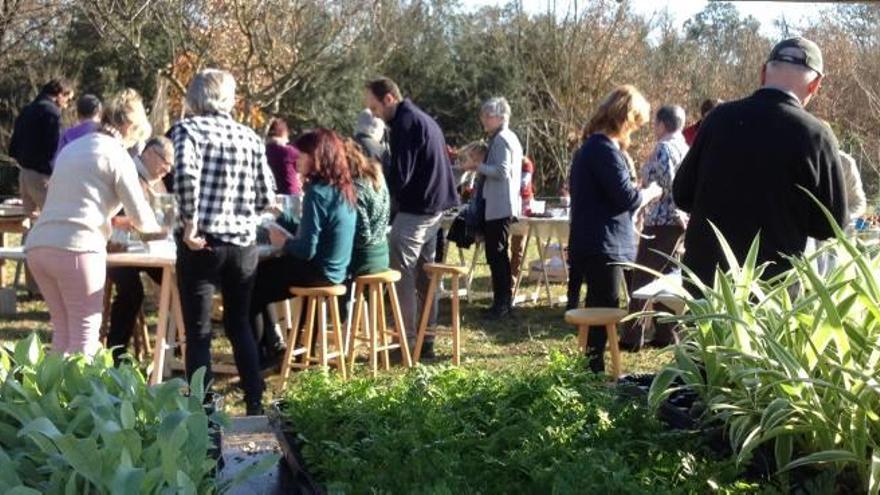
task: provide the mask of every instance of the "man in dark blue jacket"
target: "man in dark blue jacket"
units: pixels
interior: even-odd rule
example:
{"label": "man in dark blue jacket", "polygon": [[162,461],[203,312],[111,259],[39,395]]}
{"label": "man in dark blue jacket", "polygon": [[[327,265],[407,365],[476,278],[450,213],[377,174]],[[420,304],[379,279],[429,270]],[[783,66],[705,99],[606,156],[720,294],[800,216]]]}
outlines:
{"label": "man in dark blue jacket", "polygon": [[[391,164],[386,179],[392,199],[398,205],[390,236],[390,260],[392,268],[401,272],[398,294],[405,327],[410,345],[415,342],[418,321],[427,293],[429,281],[422,266],[434,260],[437,236],[443,212],[458,205],[459,200],[442,130],[436,122],[408,99],[403,99],[397,85],[389,79],[381,78],[367,83],[365,90],[365,104],[375,116],[380,116],[390,127]],[[433,356],[433,342],[426,339],[421,356],[429,358]]]}
{"label": "man in dark blue jacket", "polygon": [[45,202],[52,162],[61,136],[61,111],[66,108],[73,95],[72,87],[66,81],[52,80],[45,84],[37,98],[22,109],[15,122],[9,148],[9,155],[17,161],[20,167],[19,180],[19,191],[26,213],[35,217]]}

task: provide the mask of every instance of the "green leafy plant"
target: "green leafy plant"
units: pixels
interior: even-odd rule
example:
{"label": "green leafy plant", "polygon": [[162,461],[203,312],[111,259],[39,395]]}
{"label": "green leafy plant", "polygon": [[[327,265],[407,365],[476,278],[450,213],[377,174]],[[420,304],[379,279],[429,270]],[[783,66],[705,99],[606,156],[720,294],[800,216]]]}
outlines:
{"label": "green leafy plant", "polygon": [[32,493],[108,493],[119,494],[142,493],[211,493],[227,488],[215,481],[216,461],[208,455],[210,424],[224,424],[227,420],[222,412],[214,412],[209,418],[204,409],[203,369],[196,373],[186,396],[187,384],[178,378],[149,388],[137,366],[126,363],[115,369],[110,351],[101,351],[91,359],[78,355],[68,357],[44,352],[37,336],[33,334],[15,345],[13,350],[0,349],[0,493]]}
{"label": "green leafy plant", "polygon": [[[877,381],[880,371],[880,283],[877,277],[880,261],[877,249],[850,239],[839,229],[826,210],[826,215],[836,230],[836,238],[810,256],[788,258],[793,270],[762,281],[767,265],[757,263],[759,240],[755,239],[743,263],[739,263],[723,236],[715,229],[730,268],[725,274],[718,270],[711,286],[703,284],[683,265],[685,276],[696,288],[699,297],[688,299],[688,314],[677,319],[686,326],[685,340],[675,351],[674,362],[661,371],[649,392],[650,402],[656,405],[680,387],[669,387],[676,382],[699,393],[705,409],[704,420],[723,423],[739,463],[748,460],[758,447],[772,451],[782,481],[787,481],[792,470],[805,467],[830,474],[838,486],[861,489],[871,494],[880,493],[880,386]],[[816,268],[816,261],[831,253],[838,263],[824,274]]]}
{"label": "green leafy plant", "polygon": [[584,360],[554,353],[545,366],[497,371],[447,367],[417,368],[402,376],[356,379],[346,382],[318,373],[300,373],[279,406],[285,421],[298,436],[306,465],[331,493],[494,493],[517,494],[548,493],[662,493],[755,493],[761,487],[738,480],[732,461],[712,459],[691,433],[665,431],[645,407],[621,399],[585,367]]}

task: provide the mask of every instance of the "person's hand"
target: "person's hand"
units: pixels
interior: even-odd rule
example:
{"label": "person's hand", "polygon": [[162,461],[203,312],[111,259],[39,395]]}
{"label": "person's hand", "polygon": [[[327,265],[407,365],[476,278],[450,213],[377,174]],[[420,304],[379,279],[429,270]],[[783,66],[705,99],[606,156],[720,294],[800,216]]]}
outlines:
{"label": "person's hand", "polygon": [[285,230],[279,226],[275,225],[269,225],[267,228],[269,235],[270,243],[274,248],[278,249],[282,248],[287,241],[290,237],[290,234]]}
{"label": "person's hand", "polygon": [[205,238],[197,236],[195,225],[191,222],[186,222],[184,229],[182,238],[188,248],[194,251],[199,251],[205,248],[207,244]]}
{"label": "person's hand", "polygon": [[112,227],[118,229],[126,231],[133,231],[133,226],[130,218],[123,216],[116,216],[111,218],[111,223]]}
{"label": "person's hand", "polygon": [[645,203],[649,203],[659,198],[663,193],[662,189],[656,182],[652,182],[644,189],[642,191],[643,198]]}

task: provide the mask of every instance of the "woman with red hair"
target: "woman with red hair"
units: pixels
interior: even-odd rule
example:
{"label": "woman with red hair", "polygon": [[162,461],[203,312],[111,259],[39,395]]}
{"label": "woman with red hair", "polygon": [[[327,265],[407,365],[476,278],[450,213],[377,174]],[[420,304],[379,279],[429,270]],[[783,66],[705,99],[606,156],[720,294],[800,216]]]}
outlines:
{"label": "woman with red hair", "polygon": [[349,167],[343,142],[335,132],[327,129],[318,129],[304,135],[297,140],[296,145],[300,152],[298,167],[304,179],[304,194],[301,220],[295,237],[277,227],[270,227],[271,244],[282,251],[281,256],[262,262],[258,268],[251,307],[254,316],[268,304],[289,298],[289,287],[294,286],[319,286],[340,284],[344,280],[351,260],[356,224],[356,194]]}

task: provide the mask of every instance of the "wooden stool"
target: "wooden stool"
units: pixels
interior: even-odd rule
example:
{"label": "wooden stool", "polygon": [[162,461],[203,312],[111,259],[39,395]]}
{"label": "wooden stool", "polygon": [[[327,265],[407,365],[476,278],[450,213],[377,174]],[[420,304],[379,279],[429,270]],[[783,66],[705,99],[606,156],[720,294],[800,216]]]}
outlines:
{"label": "wooden stool", "polygon": [[588,332],[590,326],[605,326],[611,355],[612,367],[612,377],[617,380],[621,373],[621,361],[617,330],[617,324],[628,315],[628,311],[618,308],[585,308],[569,310],[565,313],[565,322],[578,326],[578,347],[586,355],[588,342]]}
{"label": "wooden stool", "polygon": [[459,285],[460,277],[466,277],[468,273],[468,268],[463,266],[434,263],[424,264],[424,269],[430,276],[430,284],[420,321],[414,355],[414,362],[418,364],[425,335],[436,335],[436,332],[428,332],[427,327],[429,316],[432,308],[434,296],[443,275],[451,275],[451,314],[452,319],[453,365],[460,365],[460,347],[461,343],[459,303]]}
{"label": "wooden stool", "polygon": [[[412,363],[404,327],[395,284],[401,277],[400,272],[391,270],[380,273],[360,276],[355,279],[354,293],[355,297],[355,306],[348,349],[349,357],[349,369],[353,369],[355,357],[355,345],[357,340],[364,340],[368,342],[370,368],[373,376],[377,375],[378,357],[382,353],[383,366],[385,370],[390,370],[389,350],[400,348],[404,366],[411,367]],[[387,286],[394,324],[394,328],[390,333],[386,327],[384,293]],[[368,319],[364,306],[366,301],[365,290],[370,291],[367,306],[369,313]],[[366,334],[364,338],[358,338],[362,325]],[[389,336],[392,343],[388,343]]]}
{"label": "wooden stool", "polygon": [[[330,360],[334,360],[344,379],[347,379],[344,346],[337,297],[345,294],[347,287],[340,285],[321,287],[293,287],[289,290],[293,296],[302,299],[302,304],[295,304],[295,313],[288,337],[288,344],[283,363],[282,370],[283,387],[286,387],[290,369],[295,367],[305,369],[312,368],[315,362],[323,369],[327,368]],[[328,301],[332,327],[330,333],[336,350],[332,352],[328,349],[325,311],[328,306]],[[302,308],[306,307],[306,318],[303,329],[304,345],[297,347]],[[302,363],[291,363],[291,356],[303,355]],[[312,345],[317,331],[317,355],[313,354]],[[317,326],[315,320],[317,314]]]}

